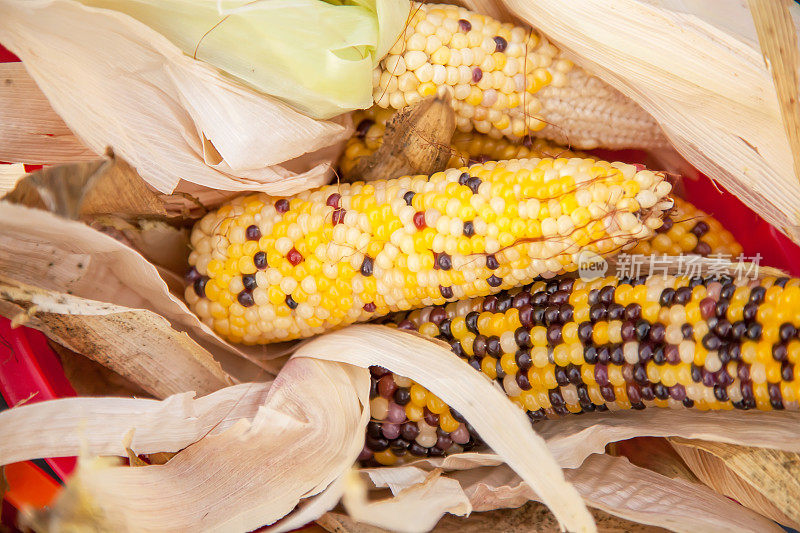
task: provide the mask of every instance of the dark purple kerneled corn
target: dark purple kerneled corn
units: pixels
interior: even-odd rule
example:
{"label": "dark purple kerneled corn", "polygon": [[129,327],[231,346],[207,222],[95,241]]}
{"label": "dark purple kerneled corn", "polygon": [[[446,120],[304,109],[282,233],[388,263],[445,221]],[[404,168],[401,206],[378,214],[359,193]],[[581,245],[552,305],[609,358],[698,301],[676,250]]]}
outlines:
{"label": "dark purple kerneled corn", "polygon": [[[392,315],[384,322],[446,341],[465,362],[498,382],[514,403],[526,410],[532,422],[572,413],[653,407],[713,409],[798,409],[800,381],[800,279],[767,278],[747,284],[724,277],[713,279],[656,276],[648,279],[557,280],[535,283],[509,292]],[[432,393],[408,379],[373,366],[371,415],[380,434],[369,434],[361,458],[368,464],[390,464],[413,457],[438,456],[470,449],[482,441],[469,424]]]}

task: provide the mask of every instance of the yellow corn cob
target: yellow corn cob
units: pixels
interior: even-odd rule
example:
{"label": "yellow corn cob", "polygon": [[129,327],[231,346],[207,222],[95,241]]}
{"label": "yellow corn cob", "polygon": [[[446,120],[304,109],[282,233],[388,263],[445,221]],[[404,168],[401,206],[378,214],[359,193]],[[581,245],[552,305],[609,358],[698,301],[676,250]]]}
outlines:
{"label": "yellow corn cob", "polygon": [[[576,152],[549,142],[544,139],[526,137],[523,141],[513,142],[503,138],[496,139],[480,133],[456,131],[451,142],[452,154],[447,166],[449,168],[457,168],[478,162],[495,161],[541,157],[559,158],[590,157],[582,152]],[[367,110],[358,111],[353,114],[353,120],[356,125],[356,134],[349,139],[346,148],[339,161],[339,167],[344,175],[348,175],[362,157],[369,156],[382,145],[386,124],[396,111],[374,106]]]}
{"label": "yellow corn cob", "polygon": [[517,286],[539,276],[575,270],[579,253],[588,250],[605,256],[641,238],[649,238],[672,203],[666,196],[671,187],[662,175],[628,165],[584,159],[529,159],[462,167],[428,176],[409,176],[392,180],[326,186],[286,200],[259,194],[239,198],[203,218],[193,229],[186,300],[201,319],[231,341],[253,344],[304,337],[386,313],[491,293]]}
{"label": "yellow corn cob", "polygon": [[[385,323],[444,340],[459,357],[500,384],[513,402],[526,411],[533,422],[570,413],[652,407],[692,407],[702,410],[759,409],[798,409],[800,394],[800,278],[765,278],[755,283],[724,276],[717,280],[697,278],[656,276],[636,279],[600,278],[590,282],[562,278],[492,295],[390,316]],[[409,379],[372,366],[371,416],[361,460],[393,465],[400,458],[443,455],[469,449],[480,439],[466,421],[433,394]]]}
{"label": "yellow corn cob", "polygon": [[375,103],[384,108],[400,109],[445,88],[452,93],[458,129],[464,132],[476,131],[496,137],[505,136],[516,140],[532,134],[581,149],[604,148],[653,147],[667,144],[657,123],[635,103],[599,79],[574,66],[554,45],[536,31],[499,22],[457,6],[414,3],[407,28],[375,71],[373,78],[373,96]]}
{"label": "yellow corn cob", "polygon": [[648,255],[653,253],[670,255],[695,254],[706,256],[719,254],[736,258],[742,253],[742,247],[730,232],[723,228],[718,220],[687,202],[676,197],[675,206],[666,218],[663,225],[657,229],[656,235],[649,239],[640,241],[629,253]]}
{"label": "yellow corn cob", "polygon": [[[686,201],[676,197],[674,208],[666,215],[664,223],[652,238],[639,241],[629,253],[647,255],[655,253],[668,255],[695,254],[706,256],[718,254],[735,257],[742,253],[742,247],[728,231],[714,218]],[[538,157],[567,158],[579,157],[588,159],[588,154],[567,149],[542,139],[526,138],[524,143],[514,142],[502,138],[497,139],[476,132],[466,133],[457,131],[452,140],[452,155],[447,167],[455,168],[480,162]],[[369,156],[382,145],[386,125],[396,111],[375,106],[369,109],[355,112],[353,118],[356,125],[356,134],[348,140],[348,144],[339,161],[339,167],[346,176],[351,171],[362,157]]]}

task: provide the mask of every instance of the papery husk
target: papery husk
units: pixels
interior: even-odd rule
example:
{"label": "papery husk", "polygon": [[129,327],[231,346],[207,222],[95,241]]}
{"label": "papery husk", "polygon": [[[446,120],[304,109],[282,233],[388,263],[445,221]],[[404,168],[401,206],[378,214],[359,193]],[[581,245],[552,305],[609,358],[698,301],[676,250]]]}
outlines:
{"label": "papery husk", "polygon": [[116,216],[134,219],[145,217],[165,218],[167,214],[164,200],[148,186],[128,164],[109,153],[107,158],[74,164],[49,167],[30,174],[18,183],[14,190],[5,195],[2,199],[18,204],[45,209],[66,218],[75,219],[112,214]]}
{"label": "papery husk", "polygon": [[[557,521],[547,507],[538,502],[529,502],[518,508],[473,513],[468,517],[459,517],[451,515],[445,515],[432,530],[435,533],[484,533],[488,531],[501,531],[505,533],[528,533],[532,531],[539,533],[558,533],[562,531]],[[664,529],[627,521],[595,509],[590,509],[600,533],[661,533]],[[355,521],[347,515],[331,512],[322,517],[316,522],[332,533],[385,533],[387,530]]]}
{"label": "papery husk", "polygon": [[797,30],[793,22],[790,11],[793,5],[792,0],[747,0],[751,12],[763,55],[772,75],[781,111],[784,127],[793,153],[795,177],[800,181],[800,99],[798,99],[800,83],[798,79],[800,68],[800,50],[798,46]]}
{"label": "papery husk", "polygon": [[103,365],[93,360],[52,341],[49,346],[58,354],[65,376],[75,391],[80,396],[88,396],[101,397],[106,396],[147,398],[151,396],[139,386]]}
{"label": "papery husk", "polygon": [[623,456],[636,466],[642,467],[672,479],[680,479],[692,483],[700,483],[698,479],[678,454],[667,439],[651,437],[638,437],[633,439],[612,443],[607,447],[611,449],[609,455]]}
{"label": "papery husk", "polygon": [[602,453],[608,443],[642,436],[665,437],[675,436],[795,452],[800,452],[800,413],[783,411],[707,411],[703,412],[690,409],[671,409],[651,408],[643,411],[627,410],[603,413],[589,413],[576,417],[567,417],[557,420],[546,420],[536,424],[536,430],[547,442],[548,447],[561,465],[566,468],[574,468],[580,465],[588,455]]}
{"label": "papery husk", "polygon": [[[140,531],[171,530],[228,530],[247,531],[275,522],[292,510],[302,498],[316,495],[351,468],[363,445],[363,436],[369,416],[369,374],[367,370],[332,362],[298,358],[289,362],[275,380],[252,420],[240,420],[222,432],[209,434],[181,451],[164,465],[137,467],[112,467],[85,471],[68,482],[67,489],[77,489],[85,496],[84,501],[101,515],[112,516],[124,528]],[[59,499],[45,515],[57,518],[51,527],[67,524],[82,508],[67,500]],[[134,433],[133,450],[143,453]]]}
{"label": "papery husk", "polygon": [[713,442],[672,438],[670,442],[674,448],[703,482],[718,492],[725,495],[781,524],[796,529],[800,528],[800,511],[797,504],[800,499],[800,455],[776,450],[753,448]]}
{"label": "papery husk", "polygon": [[172,394],[193,390],[204,396],[233,383],[210,353],[195,342],[188,335],[173,330],[166,319],[147,310],[131,309],[86,299],[67,294],[44,290],[0,276],[0,314],[43,332],[50,338],[76,352],[83,354],[133,382],[155,397],[164,398]]}
{"label": "papery husk", "polygon": [[3,195],[14,188],[19,181],[26,175],[26,172],[23,164],[17,163],[15,164],[0,164],[0,195]]}
{"label": "papery husk", "polygon": [[[431,530],[445,513],[461,516],[468,515],[472,508],[458,481],[442,476],[442,470],[434,470],[427,473],[421,481],[407,487],[388,498],[369,501],[367,495],[367,484],[354,472],[345,479],[345,489],[342,502],[350,517],[359,522],[376,525],[383,528],[402,533],[423,533]],[[410,512],[413,512],[414,519],[410,519]]]}
{"label": "papery husk", "polygon": [[9,277],[32,286],[133,309],[145,309],[166,318],[177,332],[187,332],[199,345],[210,352],[228,374],[241,381],[264,379],[267,372],[272,373],[278,371],[279,365],[270,365],[266,359],[279,357],[287,353],[287,345],[261,346],[248,348],[229,344],[218,336],[192,313],[181,299],[170,293],[158,270],[141,255],[121,242],[82,223],[66,220],[48,212],[0,202],[0,225],[4,230],[0,235],[0,276]]}
{"label": "papery husk", "polygon": [[133,18],[111,11],[88,8],[70,0],[48,0],[32,3],[3,0],[0,5],[4,15],[0,23],[0,40],[24,62],[25,67],[58,114],[92,152],[102,153],[109,145],[160,192],[171,193],[182,179],[211,188],[242,191],[257,190],[284,196],[324,183],[330,176],[331,163],[337,154],[323,151],[346,139],[352,131],[348,116],[327,121],[314,121],[272,98],[248,88],[206,64],[185,55],[167,39]]}
{"label": "papery husk", "polygon": [[272,382],[233,385],[204,397],[196,398],[193,392],[177,394],[163,400],[135,398],[66,398],[18,406],[0,413],[0,417],[4,430],[0,436],[0,464],[45,457],[71,456],[80,454],[125,456],[128,447],[140,454],[179,451],[207,436],[222,433],[241,420],[252,420],[264,404]]}
{"label": "papery husk", "polygon": [[[750,14],[744,1],[730,0],[714,10],[704,9],[702,2],[685,6],[666,0],[580,0],[569,2],[557,0],[505,0],[505,4],[513,14],[537,28],[571,54],[574,61],[634,100],[656,119],[675,148],[699,170],[716,180],[769,222],[796,242],[800,242],[800,183],[794,173],[792,149],[783,126],[780,106],[772,78],[757,43],[754,30],[741,22],[750,19]],[[481,4],[494,7],[496,1]]]}
{"label": "papery husk", "polygon": [[[782,531],[767,519],[700,484],[671,479],[646,469],[634,466],[625,459],[602,454],[593,454],[578,468],[565,470],[565,476],[574,485],[588,505],[625,520],[672,530],[689,532],[700,531]],[[447,475],[458,481],[476,511],[518,507],[531,500],[541,501],[541,495],[534,491],[506,464],[451,472]],[[405,470],[406,483],[394,483],[393,491],[403,490],[426,472],[410,465],[394,468]],[[366,469],[371,478],[380,480],[383,476],[382,469]],[[414,510],[407,508],[408,514]]]}
{"label": "papery husk", "polygon": [[445,169],[451,156],[451,148],[450,144],[455,128],[455,113],[451,105],[449,93],[439,96],[432,96],[413,105],[397,111],[387,123],[381,146],[373,153],[360,159],[350,172],[343,177],[347,181],[390,179],[406,175],[430,175]]}
{"label": "papery husk", "polygon": [[76,137],[54,110],[34,80],[29,76],[21,62],[0,63],[0,161],[16,162],[32,164],[52,164],[90,160],[98,158],[98,154],[87,147]]}
{"label": "papery husk", "polygon": [[563,525],[571,531],[591,531],[595,529],[591,516],[583,505],[574,488],[564,481],[563,473],[546,448],[545,444],[531,428],[529,420],[525,414],[513,405],[505,394],[491,384],[485,376],[475,372],[445,346],[412,334],[383,326],[371,325],[355,325],[309,341],[299,346],[293,357],[312,357],[362,366],[379,365],[416,381],[458,411],[471,422],[484,441],[529,483],[543,493],[543,500]]}

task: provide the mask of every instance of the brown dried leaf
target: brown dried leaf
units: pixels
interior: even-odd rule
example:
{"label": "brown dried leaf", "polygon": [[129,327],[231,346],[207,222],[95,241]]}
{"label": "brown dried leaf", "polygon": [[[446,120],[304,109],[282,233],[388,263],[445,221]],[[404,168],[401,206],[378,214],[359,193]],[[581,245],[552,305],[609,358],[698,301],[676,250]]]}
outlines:
{"label": "brown dried leaf", "polygon": [[21,162],[31,164],[52,164],[92,160],[99,156],[83,144],[70,130],[61,118],[52,108],[47,98],[28,74],[23,64],[19,62],[0,63],[0,134],[0,160]]}
{"label": "brown dried leaf", "polygon": [[[526,533],[530,532],[547,533],[560,533],[558,522],[546,506],[538,502],[529,502],[517,508],[474,513],[465,518],[447,515],[442,519],[434,529],[434,533],[481,533],[491,531],[501,531],[505,533]],[[635,523],[612,515],[596,509],[590,509],[597,525],[598,533],[655,533],[667,531],[658,527]]]}
{"label": "brown dried leaf", "polygon": [[624,456],[634,465],[651,470],[671,479],[681,479],[693,483],[700,482],[697,478],[665,438],[651,437],[638,437],[609,445],[613,450],[612,455]]}
{"label": "brown dried leaf", "polygon": [[140,458],[138,456],[130,447],[126,447],[126,451],[130,467],[137,467],[148,466],[148,463]]}
{"label": "brown dried leaf", "polygon": [[40,330],[59,343],[100,363],[132,381],[154,396],[161,398],[180,392],[193,391],[205,395],[230,384],[231,380],[209,353],[185,334],[174,330],[166,319],[149,311],[122,307],[37,288],[0,276],[0,314],[10,318],[35,306],[39,307],[28,325]]}
{"label": "brown dried leaf", "polygon": [[149,463],[149,464],[154,465],[161,465],[165,464],[170,460],[177,455],[177,452],[155,452],[157,453],[145,454],[144,455]]}
{"label": "brown dried leaf", "polygon": [[450,141],[455,130],[455,114],[450,102],[449,93],[442,96],[432,96],[397,112],[387,124],[382,145],[371,155],[361,158],[350,173],[344,177],[346,181],[388,179],[405,175],[421,174],[429,175],[444,169],[451,155]]}
{"label": "brown dried leaf", "polygon": [[94,161],[49,167],[30,174],[20,181],[12,191],[5,195],[3,199],[19,204],[48,210],[66,218],[74,219],[85,218],[103,214],[112,214],[131,218],[148,217],[165,217],[167,213],[164,203],[156,192],[151,189],[127,163],[109,153],[107,158]]}
{"label": "brown dried leaf", "polygon": [[675,449],[699,478],[713,489],[778,522],[796,529],[800,528],[800,454],[768,449],[747,447],[721,443],[675,438],[669,439]]}
{"label": "brown dried leaf", "polygon": [[[276,357],[286,354],[286,346],[260,346],[251,348],[232,345],[223,340],[186,307],[182,299],[169,292],[169,287],[157,268],[131,247],[80,222],[64,219],[48,212],[0,201],[0,276],[6,276],[29,285],[134,309],[146,309],[167,319],[177,331],[187,333],[222,364],[226,372],[240,381],[261,381],[280,367],[263,362],[271,356]],[[183,281],[179,290],[183,292]]]}
{"label": "brown dried leaf", "polygon": [[99,363],[56,343],[50,342],[51,347],[58,353],[66,377],[79,396],[101,397],[108,396],[148,398],[150,395],[134,383]]}

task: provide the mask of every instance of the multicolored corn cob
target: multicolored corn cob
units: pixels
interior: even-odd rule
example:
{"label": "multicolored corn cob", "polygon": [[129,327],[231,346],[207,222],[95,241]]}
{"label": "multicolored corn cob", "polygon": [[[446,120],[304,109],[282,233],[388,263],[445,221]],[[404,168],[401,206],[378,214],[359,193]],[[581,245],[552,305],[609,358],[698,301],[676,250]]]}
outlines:
{"label": "multicolored corn cob", "polygon": [[657,254],[675,255],[688,254],[697,254],[703,256],[716,255],[729,256],[736,259],[742,252],[742,247],[731,233],[724,228],[718,220],[686,201],[675,197],[675,205],[666,218],[663,225],[656,230],[656,235],[649,239],[640,241],[627,253],[644,255]]}
{"label": "multicolored corn cob", "polygon": [[[527,412],[532,422],[573,413],[651,407],[692,407],[703,410],[738,409],[798,409],[800,393],[800,278],[773,278],[747,283],[724,276],[718,279],[655,276],[636,279],[601,278],[590,282],[570,279],[540,281],[513,291],[392,315],[385,323],[449,342],[454,353],[503,387],[512,401]],[[406,378],[372,367],[371,418],[361,459],[391,465],[403,456],[434,456],[470,449],[480,438],[464,419],[432,393]]]}
{"label": "multicolored corn cob", "polygon": [[272,198],[262,194],[241,197],[202,218],[192,232],[186,300],[200,319],[230,341],[254,344],[305,337],[386,313],[498,292],[527,282],[538,276],[548,277],[577,269],[578,255],[587,250],[605,256],[652,234],[673,202],[666,196],[671,188],[663,175],[629,165],[584,159],[533,159],[494,162],[422,176],[411,176],[385,181],[330,185],[289,198]]}
{"label": "multicolored corn cob", "polygon": [[[540,138],[525,137],[522,141],[513,142],[503,138],[495,138],[475,132],[468,132],[455,131],[451,142],[452,154],[446,168],[458,168],[478,163],[516,159],[538,158],[589,158],[587,154],[570,150]],[[346,147],[339,161],[339,167],[344,175],[348,175],[361,159],[372,154],[382,145],[387,122],[391,119],[396,111],[375,106],[369,109],[354,112],[353,119],[356,129],[355,135],[349,139]]]}
{"label": "multicolored corn cob", "polygon": [[414,3],[406,29],[374,72],[373,95],[376,104],[385,108],[401,109],[444,88],[452,93],[458,129],[463,132],[475,131],[497,137],[505,136],[516,140],[532,134],[582,149],[603,148],[654,147],[667,144],[657,123],[635,103],[599,79],[576,67],[551,43],[536,31],[500,22],[457,6]]}

